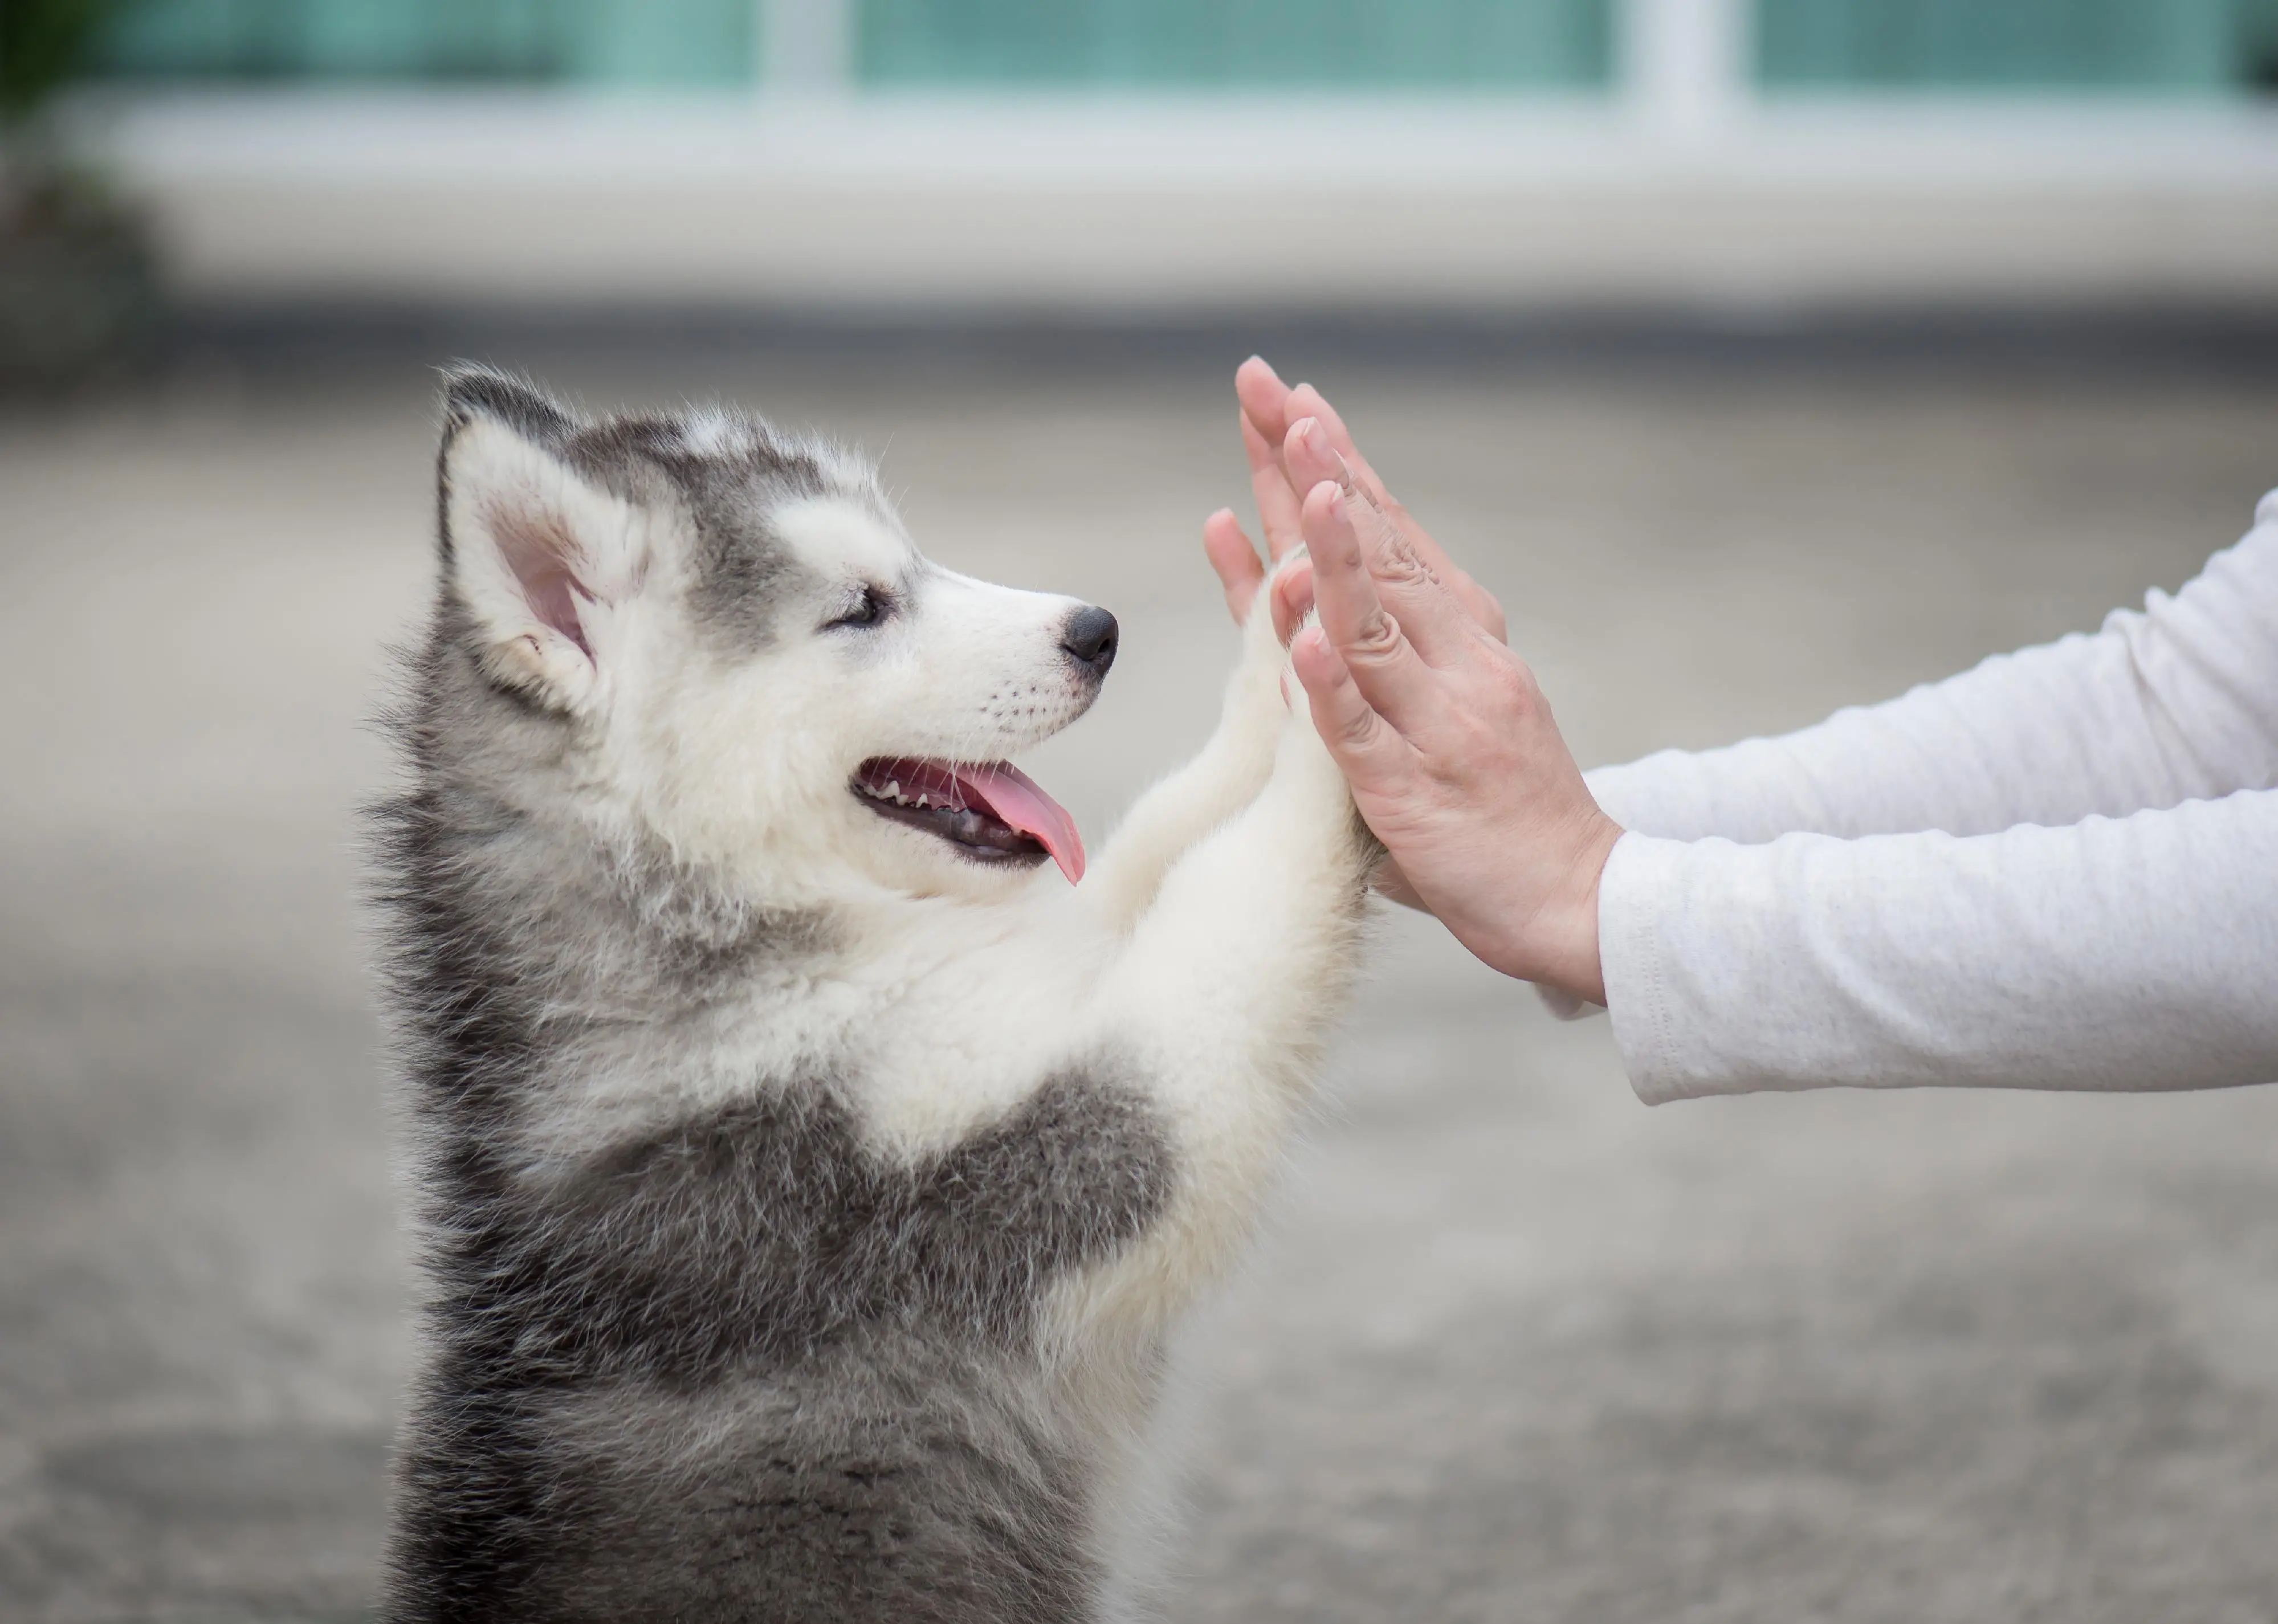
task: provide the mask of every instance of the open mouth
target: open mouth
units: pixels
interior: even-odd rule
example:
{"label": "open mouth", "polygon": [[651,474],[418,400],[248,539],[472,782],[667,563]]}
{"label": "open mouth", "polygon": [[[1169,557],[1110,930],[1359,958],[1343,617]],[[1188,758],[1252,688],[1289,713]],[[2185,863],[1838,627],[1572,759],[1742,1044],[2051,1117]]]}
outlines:
{"label": "open mouth", "polygon": [[967,764],[915,758],[873,758],[858,769],[850,787],[872,812],[936,835],[968,858],[981,862],[1033,865],[1051,858],[1073,884],[1080,880],[1085,865],[1082,847],[1073,817],[1028,777],[1008,763]]}

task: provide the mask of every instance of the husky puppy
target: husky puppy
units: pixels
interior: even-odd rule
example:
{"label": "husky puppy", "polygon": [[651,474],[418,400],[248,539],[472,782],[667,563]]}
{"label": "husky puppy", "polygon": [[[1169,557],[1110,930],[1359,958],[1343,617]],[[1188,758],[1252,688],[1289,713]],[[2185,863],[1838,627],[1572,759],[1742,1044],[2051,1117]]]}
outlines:
{"label": "husky puppy", "polygon": [[1281,698],[1282,651],[1260,595],[1218,730],[1196,760],[1148,794],[1089,874],[1069,815],[1006,760],[1084,713],[1115,655],[1115,621],[1100,608],[960,577],[921,557],[864,461],[725,411],[585,421],[514,379],[468,369],[448,376],[440,462],[440,583],[400,727],[409,782],[382,825],[394,1000],[409,1069],[427,1271],[424,1362],[401,1429],[387,1620],[1061,1622],[1123,1615],[1122,1565],[1171,1324],[1237,1245],[1304,1109],[1323,1031],[1349,979],[1372,843],[1304,712]]}

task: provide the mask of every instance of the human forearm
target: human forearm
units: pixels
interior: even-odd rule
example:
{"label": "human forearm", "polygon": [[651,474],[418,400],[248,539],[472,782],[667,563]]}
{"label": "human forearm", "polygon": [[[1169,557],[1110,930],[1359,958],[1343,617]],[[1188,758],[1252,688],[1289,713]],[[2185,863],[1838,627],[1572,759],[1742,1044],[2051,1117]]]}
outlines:
{"label": "human forearm", "polygon": [[2120,1090],[2209,1087],[2278,1079],[2278,789],[2056,829],[2028,827],[1969,839],[1928,834],[1844,841],[1796,835],[1758,847],[1629,837],[1615,849],[1601,881],[1601,956],[1616,1033],[1634,1086],[1649,1103],[1690,1096],[1835,1086],[1959,1086]]}

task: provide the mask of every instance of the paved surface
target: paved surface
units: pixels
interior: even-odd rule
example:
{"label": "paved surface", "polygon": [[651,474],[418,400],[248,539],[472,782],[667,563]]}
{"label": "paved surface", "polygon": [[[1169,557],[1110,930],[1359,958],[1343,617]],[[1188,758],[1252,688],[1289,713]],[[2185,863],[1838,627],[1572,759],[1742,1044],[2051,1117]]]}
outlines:
{"label": "paved surface", "polygon": [[[1422,926],[1392,920],[1336,1064],[1337,1099],[1251,1266],[1192,1338],[1190,1526],[1176,1552],[1179,1615],[1202,1620],[2041,1620],[2245,1624],[2278,1616],[2278,1091],[2149,1099],[1823,1094],[1642,1109],[1624,1088],[1603,1022],[1563,1027]],[[0,1615],[25,1621],[353,1619],[372,1594],[387,1424],[406,1353],[382,1068],[361,964],[351,809],[386,770],[363,717],[423,588],[430,499],[427,386],[407,367],[255,383],[208,377],[127,400],[0,419]],[[2278,388],[2084,379],[1562,375],[1520,382],[1331,368],[1327,375],[1413,504],[1501,590],[1581,752],[1598,759],[1792,724],[2094,619],[2232,538],[2278,468]],[[1203,511],[1241,492],[1219,367],[1094,380],[932,355],[909,373],[725,357],[642,366],[560,361],[547,370],[600,402],[722,390],[883,446],[921,538],[966,568],[1087,593],[1125,616],[1126,658],[1096,715],[1031,762],[1091,828],[1204,731],[1228,645],[1191,538]]]}

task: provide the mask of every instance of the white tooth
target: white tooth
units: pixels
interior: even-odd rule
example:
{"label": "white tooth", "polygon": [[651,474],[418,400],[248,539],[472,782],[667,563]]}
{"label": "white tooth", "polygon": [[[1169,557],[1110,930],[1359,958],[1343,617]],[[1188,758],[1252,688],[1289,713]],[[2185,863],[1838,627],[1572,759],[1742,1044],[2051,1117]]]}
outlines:
{"label": "white tooth", "polygon": [[890,780],[883,792],[886,796],[898,799],[900,798],[900,787],[898,780]]}

